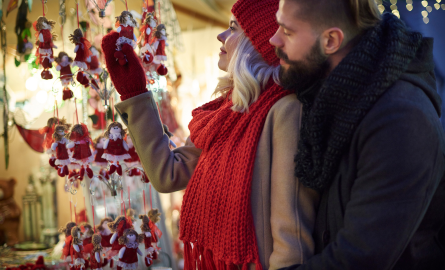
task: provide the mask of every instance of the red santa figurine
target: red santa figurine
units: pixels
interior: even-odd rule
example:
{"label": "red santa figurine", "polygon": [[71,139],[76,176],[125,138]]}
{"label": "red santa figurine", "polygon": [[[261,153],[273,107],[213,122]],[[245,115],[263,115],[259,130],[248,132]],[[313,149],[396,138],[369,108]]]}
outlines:
{"label": "red santa figurine", "polygon": [[37,52],[36,50],[37,63],[41,63],[44,69],[41,74],[42,79],[48,80],[53,78],[53,76],[49,70],[52,66],[52,62],[54,61],[53,52],[53,48],[57,48],[53,43],[57,36],[51,32],[56,23],[55,21],[49,20],[41,15],[34,24],[34,28],[36,31],[36,44],[38,47]]}
{"label": "red santa figurine", "polygon": [[142,251],[138,248],[139,244],[144,239],[139,235],[137,233],[134,229],[126,229],[123,235],[119,239],[119,243],[124,246],[119,250],[119,260],[117,263],[117,270],[123,270],[123,269],[127,270],[138,269],[138,255],[143,256]]}
{"label": "red santa figurine", "polygon": [[68,53],[63,52],[59,52],[59,56],[55,58],[55,62],[58,64],[56,68],[56,70],[60,72],[60,77],[61,83],[63,87],[63,100],[67,100],[73,97],[73,93],[68,87],[70,83],[71,83],[73,79],[72,78],[73,76],[71,68],[71,64],[74,60],[66,54]]}
{"label": "red santa figurine", "polygon": [[123,138],[125,137],[126,133],[122,126],[119,122],[113,122],[109,124],[109,125],[105,133],[106,141],[103,147],[105,149],[104,153],[102,157],[107,160],[111,163],[110,170],[107,172],[111,175],[115,171],[117,171],[118,175],[122,175],[122,168],[119,162],[132,157],[128,153],[128,146]]}
{"label": "red santa figurine", "polygon": [[106,169],[108,165],[108,160],[107,160],[102,157],[105,151],[104,146],[107,140],[103,135],[98,136],[94,141],[94,149],[95,147],[94,156],[95,154],[94,164],[100,168],[99,174],[103,177],[108,180],[109,179],[109,175]]}
{"label": "red santa figurine", "polygon": [[83,36],[81,29],[76,29],[73,34],[70,35],[69,39],[75,46],[74,52],[77,53],[72,66],[78,66],[80,70],[77,75],[76,78],[79,83],[85,86],[89,86],[89,80],[87,76],[81,71],[89,69],[87,65],[87,60],[92,54],[90,50],[91,45],[89,41],[85,38]]}
{"label": "red santa figurine", "polygon": [[118,60],[120,65],[124,65],[127,63],[125,55],[122,51],[123,46],[130,46],[134,49],[136,46],[137,39],[133,28],[136,27],[137,23],[134,19],[132,15],[129,11],[123,11],[120,16],[116,17],[116,22],[119,26],[116,31],[119,33],[119,37],[116,43],[116,51],[114,55]]}
{"label": "red santa figurine", "polygon": [[144,241],[145,251],[145,256],[144,261],[147,267],[148,267],[152,264],[154,249],[152,245],[152,235],[151,230],[149,225],[150,221],[147,215],[140,215],[139,217],[142,221],[142,223],[140,227],[142,232],[141,237],[143,237]]}
{"label": "red santa figurine", "polygon": [[53,134],[53,137],[54,141],[51,147],[51,148],[56,154],[56,158],[55,165],[58,166],[58,174],[61,178],[69,174],[69,170],[67,166],[70,164],[70,160],[67,149],[67,145],[68,141],[65,137],[65,133],[68,129],[68,126],[64,125],[57,125]]}
{"label": "red santa figurine", "polygon": [[94,159],[90,147],[91,139],[88,132],[87,126],[84,124],[77,124],[72,127],[71,132],[67,136],[71,142],[67,145],[68,149],[72,149],[72,155],[70,158],[71,162],[78,163],[81,167],[78,179],[82,181],[86,170],[89,179],[93,177],[93,172],[89,166]]}

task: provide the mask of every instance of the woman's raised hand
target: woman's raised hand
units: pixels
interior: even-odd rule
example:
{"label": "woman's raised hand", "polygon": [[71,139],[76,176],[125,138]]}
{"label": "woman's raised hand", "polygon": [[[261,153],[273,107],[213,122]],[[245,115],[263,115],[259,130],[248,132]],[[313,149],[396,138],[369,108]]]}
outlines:
{"label": "woman's raised hand", "polygon": [[105,56],[106,65],[112,81],[116,90],[121,96],[121,101],[138,95],[147,92],[145,71],[144,70],[139,59],[131,46],[122,46],[122,52],[126,55],[127,65],[120,65],[114,55],[116,51],[116,42],[120,35],[116,31],[112,31],[103,37],[102,42],[102,49]]}

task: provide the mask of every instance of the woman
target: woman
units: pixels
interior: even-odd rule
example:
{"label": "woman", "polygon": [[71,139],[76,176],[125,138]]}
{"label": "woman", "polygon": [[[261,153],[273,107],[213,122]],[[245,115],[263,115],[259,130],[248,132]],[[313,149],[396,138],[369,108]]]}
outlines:
{"label": "woman", "polygon": [[294,95],[284,90],[276,83],[279,71],[279,61],[268,41],[278,27],[275,18],[279,0],[239,0],[233,7],[229,29],[217,36],[222,44],[218,67],[228,72],[215,91],[220,97],[193,111],[193,119],[189,125],[191,135],[184,146],[170,151],[168,137],[164,132],[152,94],[145,89],[144,71],[133,53],[127,68],[120,68],[113,56],[113,44],[118,35],[112,32],[104,38],[102,45],[111,77],[123,101],[115,106],[127,127],[151,183],[160,192],[171,192],[187,188],[185,193],[181,212],[180,237],[184,242],[185,269],[234,269],[238,268],[277,269],[291,265],[304,263],[313,253],[312,233],[318,197],[316,192],[302,186],[294,176],[294,156],[298,141],[301,106]]}

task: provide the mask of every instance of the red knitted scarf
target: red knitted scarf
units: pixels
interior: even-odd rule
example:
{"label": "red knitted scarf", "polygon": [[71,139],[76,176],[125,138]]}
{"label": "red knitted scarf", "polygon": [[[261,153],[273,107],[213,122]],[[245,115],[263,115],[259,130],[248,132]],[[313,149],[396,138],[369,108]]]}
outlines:
{"label": "red knitted scarf", "polygon": [[251,183],[258,142],[263,128],[266,117],[270,109],[277,100],[291,93],[284,90],[278,85],[269,83],[267,88],[263,91],[258,100],[249,107],[249,113],[234,112],[231,108],[233,104],[229,98],[219,98],[196,109],[192,112],[193,118],[189,125],[192,141],[198,149],[202,149],[201,156],[186,190],[183,200],[180,223],[180,239],[184,241],[185,270],[215,270],[238,269],[237,265],[242,265],[243,269],[247,269],[249,263],[255,263],[257,269],[262,269],[259,256],[251,208]]}

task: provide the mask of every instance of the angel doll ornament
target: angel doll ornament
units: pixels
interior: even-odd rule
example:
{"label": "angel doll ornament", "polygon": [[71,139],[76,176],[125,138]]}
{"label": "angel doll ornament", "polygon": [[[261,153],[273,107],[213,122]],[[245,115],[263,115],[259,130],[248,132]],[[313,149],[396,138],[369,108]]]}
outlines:
{"label": "angel doll ornament", "polygon": [[76,227],[73,227],[71,232],[72,240],[72,250],[69,251],[74,255],[72,255],[73,263],[75,268],[78,269],[84,270],[85,268],[85,260],[83,252],[83,243],[81,237],[82,235],[81,230],[79,227],[75,226]]}
{"label": "angel doll ornament", "polygon": [[89,257],[89,268],[93,270],[102,270],[102,267],[106,266],[108,262],[107,257],[102,260],[101,255],[103,248],[101,244],[102,240],[101,234],[95,233],[97,234],[92,235],[92,243],[93,247]]}
{"label": "angel doll ornament", "polygon": [[138,247],[140,242],[144,239],[139,235],[137,233],[134,229],[126,229],[123,235],[119,239],[119,243],[124,246],[119,250],[119,260],[117,263],[117,270],[121,270],[125,269],[126,270],[138,269],[138,255],[143,256],[142,252]]}
{"label": "angel doll ornament", "polygon": [[108,160],[107,160],[102,157],[105,151],[104,146],[107,140],[103,135],[101,135],[94,140],[94,146],[95,150],[94,153],[95,157],[94,161],[95,165],[99,167],[100,169],[99,174],[103,177],[108,180],[110,178],[108,173],[106,169],[108,165]]}
{"label": "angel doll ornament", "polygon": [[53,117],[48,119],[47,124],[46,126],[40,129],[39,128],[39,133],[44,135],[44,140],[42,145],[44,150],[46,151],[46,153],[51,155],[49,162],[50,166],[57,168],[56,164],[55,163],[56,160],[55,151],[52,150],[51,147],[54,141],[53,137],[54,129],[55,131],[55,126],[59,124],[68,126],[69,127],[70,126],[66,124],[66,120],[64,118],[60,119],[57,118],[57,117]]}
{"label": "angel doll ornament", "polygon": [[116,51],[114,55],[118,60],[120,65],[125,65],[127,62],[125,55],[122,51],[123,46],[130,46],[134,49],[136,46],[137,39],[133,28],[137,26],[137,22],[134,19],[132,15],[129,11],[123,11],[120,16],[116,17],[116,22],[119,26],[116,31],[119,33],[119,37],[116,42]]}
{"label": "angel doll ornament", "polygon": [[72,222],[68,222],[65,226],[60,229],[59,232],[63,233],[65,236],[65,240],[63,246],[62,254],[61,259],[65,261],[71,261],[70,249],[72,244],[72,238],[71,234],[72,228],[76,227],[76,223]]}
{"label": "angel doll ornament", "polygon": [[63,52],[59,52],[58,57],[55,58],[55,62],[58,64],[56,68],[56,70],[60,72],[60,80],[63,87],[63,100],[67,100],[73,97],[73,92],[68,88],[69,84],[73,81],[72,77],[73,77],[71,66],[73,59],[66,54],[68,53]]}
{"label": "angel doll ornament", "polygon": [[61,178],[69,174],[68,166],[71,162],[68,154],[67,147],[68,141],[65,137],[66,133],[64,133],[68,130],[68,126],[64,125],[57,125],[53,134],[54,141],[51,148],[56,154],[56,158],[55,165],[58,166],[58,174]]}
{"label": "angel doll ornament", "polygon": [[145,256],[144,261],[147,267],[148,267],[152,264],[153,258],[154,249],[152,245],[152,237],[151,230],[149,225],[150,221],[147,215],[139,215],[139,219],[141,219],[142,223],[140,227],[142,232],[141,236],[145,240],[143,240],[145,248]]}
{"label": "angel doll ornament", "polygon": [[159,75],[163,76],[167,74],[168,70],[162,62],[167,60],[167,57],[165,51],[165,47],[168,46],[167,39],[166,28],[164,24],[160,24],[156,27],[156,31],[155,34],[156,40],[153,44],[153,48],[155,52],[154,62],[159,65],[156,70]]}
{"label": "angel doll ornament", "polygon": [[88,68],[87,64],[87,60],[92,54],[90,50],[91,45],[89,41],[85,38],[83,36],[81,29],[76,29],[73,34],[70,35],[69,39],[75,46],[74,52],[77,53],[72,66],[78,66],[80,70],[77,74],[76,78],[78,82],[86,87],[89,85],[88,77],[84,74],[82,70],[86,71]]}
{"label": "angel doll ornament", "polygon": [[110,242],[111,238],[113,234],[112,233],[108,226],[108,223],[114,221],[110,218],[108,217],[104,217],[106,218],[103,218],[97,227],[98,230],[101,236],[101,245],[104,249],[105,252],[107,252],[111,249],[112,245]]}
{"label": "angel doll ornament", "polygon": [[[114,222],[109,222],[108,225],[109,229],[113,232],[113,234],[110,240],[110,243],[112,246],[111,250],[108,252],[108,256],[111,257],[117,256],[119,252],[123,245],[119,243],[118,239],[122,236],[123,236],[125,230],[128,229],[133,228],[132,221],[128,218],[122,215],[116,218]],[[110,267],[112,267],[113,261],[110,262]]]}
{"label": "angel doll ornament", "polygon": [[140,53],[144,64],[149,64],[153,62],[154,58],[154,52],[152,46],[151,46],[153,42],[154,31],[157,25],[157,21],[152,13],[147,13],[143,24],[140,29],[141,34],[140,39],[140,44],[141,48]]}
{"label": "angel doll ornament", "polygon": [[41,78],[48,80],[53,78],[53,76],[49,70],[52,66],[52,62],[54,61],[53,52],[53,48],[57,48],[53,42],[56,39],[57,35],[51,32],[56,23],[55,21],[49,20],[46,17],[40,16],[34,24],[34,28],[36,31],[36,44],[38,48],[36,51],[36,56],[38,61],[44,69],[41,74]]}
{"label": "angel doll ornament", "polygon": [[99,76],[103,71],[103,70],[100,66],[99,57],[99,53],[97,49],[93,46],[90,47],[91,54],[86,60],[88,68],[88,72],[94,77],[91,80],[91,85],[97,90],[99,90],[99,88],[97,80]]}
{"label": "angel doll ornament", "polygon": [[126,133],[122,126],[119,122],[112,122],[108,127],[105,133],[106,140],[103,147],[105,149],[104,153],[102,157],[107,160],[111,163],[110,169],[108,172],[109,176],[117,170],[118,175],[122,176],[122,168],[119,162],[132,157],[128,153],[129,149],[127,143],[122,139],[125,137]]}
{"label": "angel doll ornament", "polygon": [[88,132],[87,126],[84,124],[77,124],[72,127],[71,132],[67,136],[71,142],[67,146],[68,149],[72,149],[72,155],[70,158],[71,161],[80,165],[81,167],[79,174],[80,174],[78,179],[82,181],[86,170],[89,179],[93,177],[93,172],[89,166],[94,159],[90,147],[91,139]]}
{"label": "angel doll ornament", "polygon": [[154,260],[158,258],[158,253],[159,247],[158,249],[157,244],[162,235],[162,231],[156,226],[156,224],[161,218],[160,219],[161,214],[158,209],[153,209],[149,210],[148,215],[147,215],[150,221],[149,226],[151,230],[152,238],[152,243],[154,246],[154,252],[152,253],[152,257]]}

